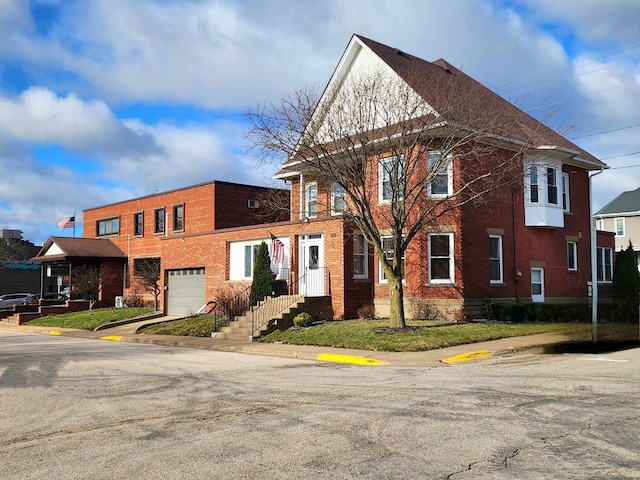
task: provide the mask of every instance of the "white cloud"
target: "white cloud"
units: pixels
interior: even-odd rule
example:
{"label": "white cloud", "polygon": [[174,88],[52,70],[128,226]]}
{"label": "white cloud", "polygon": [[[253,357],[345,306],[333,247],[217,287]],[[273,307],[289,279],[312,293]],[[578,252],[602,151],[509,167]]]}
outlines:
{"label": "white cloud", "polygon": [[140,149],[150,149],[154,147],[149,138],[135,133],[124,125],[115,116],[104,102],[94,100],[85,102],[72,94],[62,98],[44,87],[32,87],[15,98],[0,97],[0,140],[39,144],[49,144],[54,143],[73,150],[85,151],[89,150],[118,151],[131,148]]}

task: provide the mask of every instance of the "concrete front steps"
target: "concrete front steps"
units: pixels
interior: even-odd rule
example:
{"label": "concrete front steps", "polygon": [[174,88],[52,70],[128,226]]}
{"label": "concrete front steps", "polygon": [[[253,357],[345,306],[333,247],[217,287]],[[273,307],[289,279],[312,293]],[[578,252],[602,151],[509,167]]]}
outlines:
{"label": "concrete front steps", "polygon": [[[216,339],[250,342],[255,338],[268,334],[277,329],[283,330],[293,325],[293,318],[301,312],[307,312],[314,316],[318,316],[331,305],[331,297],[301,297],[297,295],[288,295],[273,298],[269,297],[259,303],[253,312],[249,311],[224,327],[214,334]],[[254,334],[252,330],[254,322],[256,326],[262,325]]]}

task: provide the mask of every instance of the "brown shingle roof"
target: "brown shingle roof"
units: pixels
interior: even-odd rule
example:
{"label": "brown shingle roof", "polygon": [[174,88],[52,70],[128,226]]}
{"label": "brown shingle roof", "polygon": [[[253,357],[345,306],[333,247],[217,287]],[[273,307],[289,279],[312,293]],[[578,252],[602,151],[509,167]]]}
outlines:
{"label": "brown shingle roof", "polygon": [[[37,261],[53,261],[72,258],[116,258],[125,259],[126,255],[113,243],[109,239],[91,238],[55,237],[50,237],[35,258],[31,259]],[[54,244],[63,252],[59,254],[47,255],[46,254]]]}
{"label": "brown shingle roof", "polygon": [[[494,134],[503,135],[508,138],[536,146],[554,146],[577,152],[580,158],[604,167],[606,165],[595,157],[518,108],[472,78],[442,59],[433,62],[429,62],[401,51],[356,34],[359,39],[377,55],[421,96],[429,104],[448,121],[472,128],[476,127],[484,129],[492,122],[488,116],[499,114],[504,121],[501,126],[498,122],[491,125],[495,127]],[[461,99],[458,103],[451,99]]]}

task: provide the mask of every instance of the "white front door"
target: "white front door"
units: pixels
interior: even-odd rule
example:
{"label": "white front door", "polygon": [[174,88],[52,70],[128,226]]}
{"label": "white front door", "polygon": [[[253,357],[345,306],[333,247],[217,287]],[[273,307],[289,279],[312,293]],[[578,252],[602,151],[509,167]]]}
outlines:
{"label": "white front door", "polygon": [[300,254],[299,283],[300,293],[306,295],[324,295],[324,270],[323,238],[322,234],[313,234],[311,235],[304,235],[300,237]]}
{"label": "white front door", "polygon": [[531,297],[533,302],[544,302],[544,269],[536,267],[531,269],[531,285],[532,293]]}

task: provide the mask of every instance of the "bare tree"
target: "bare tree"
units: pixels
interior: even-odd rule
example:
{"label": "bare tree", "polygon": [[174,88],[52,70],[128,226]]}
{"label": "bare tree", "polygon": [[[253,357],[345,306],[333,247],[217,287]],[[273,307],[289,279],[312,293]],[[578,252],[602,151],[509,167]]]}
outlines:
{"label": "bare tree", "polygon": [[[283,99],[278,105],[258,106],[246,114],[251,126],[246,135],[251,150],[260,162],[279,162],[284,170],[300,172],[306,177],[343,191],[345,201],[341,208],[346,219],[353,222],[373,247],[388,282],[390,293],[390,322],[392,327],[405,327],[402,261],[412,241],[428,228],[437,226],[443,217],[454,215],[461,208],[486,206],[493,195],[507,187],[523,185],[523,152],[532,145],[539,123],[459,71],[452,73],[446,65],[427,64],[442,71],[430,76],[421,71],[407,70],[396,76],[378,72],[347,78],[329,85],[321,97],[314,88],[302,89]],[[325,205],[318,205],[318,212],[337,209],[327,201]],[[418,92],[428,92],[430,96],[428,103]]]}
{"label": "bare tree", "polygon": [[144,258],[134,259],[134,276],[136,283],[145,290],[151,292],[154,297],[154,307],[157,312],[158,308],[158,300],[161,289],[161,277],[160,258],[154,257],[156,258]]}
{"label": "bare tree", "polygon": [[74,267],[72,273],[72,291],[70,296],[74,299],[85,299],[90,301],[90,308],[91,310],[99,298],[103,285],[108,284],[114,281],[116,277],[114,274],[108,275],[100,265],[85,264]]}

